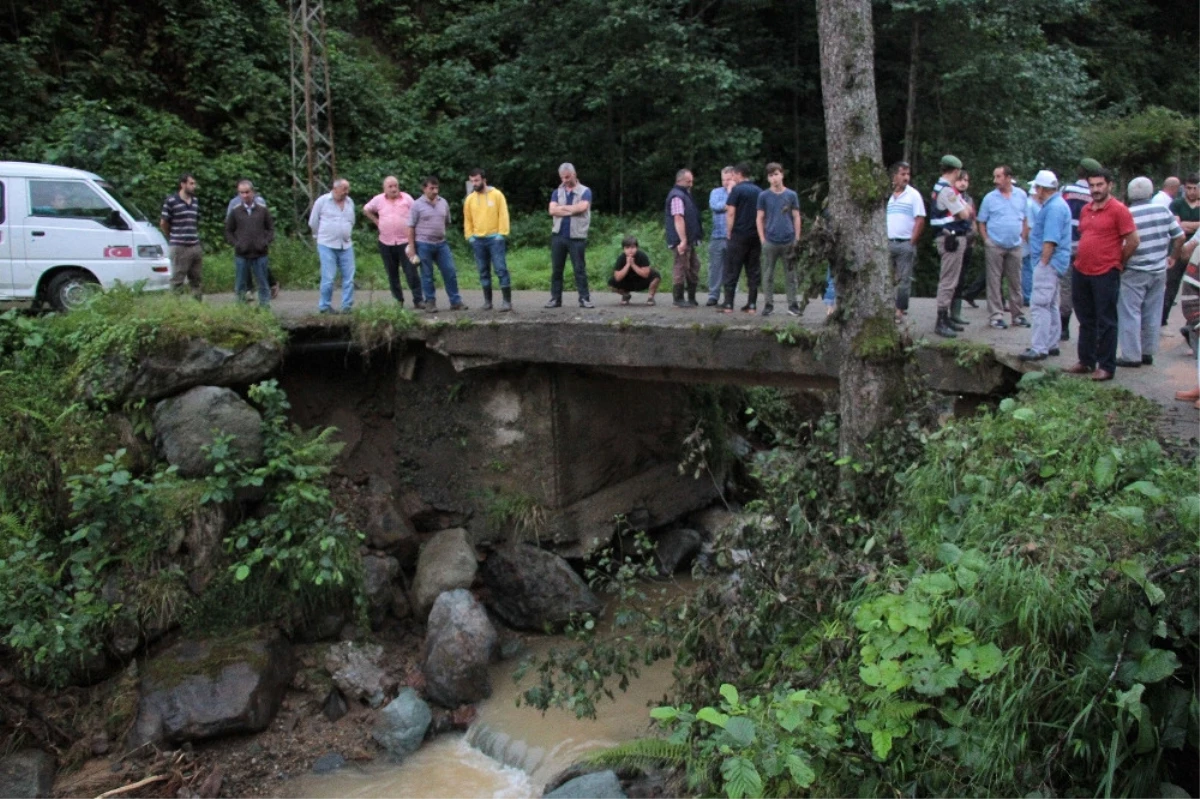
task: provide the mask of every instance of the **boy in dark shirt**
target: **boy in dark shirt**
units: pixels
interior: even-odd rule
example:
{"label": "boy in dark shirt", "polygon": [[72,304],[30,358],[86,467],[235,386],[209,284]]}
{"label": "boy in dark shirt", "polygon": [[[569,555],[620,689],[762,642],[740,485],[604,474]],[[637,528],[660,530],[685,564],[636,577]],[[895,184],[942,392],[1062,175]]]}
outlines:
{"label": "boy in dark shirt", "polygon": [[614,264],[613,275],[608,281],[608,285],[621,295],[620,305],[629,305],[631,297],[631,292],[648,290],[649,294],[646,305],[656,305],[655,296],[661,280],[660,274],[651,268],[648,255],[639,249],[637,237],[627,236],[622,241],[623,251]]}

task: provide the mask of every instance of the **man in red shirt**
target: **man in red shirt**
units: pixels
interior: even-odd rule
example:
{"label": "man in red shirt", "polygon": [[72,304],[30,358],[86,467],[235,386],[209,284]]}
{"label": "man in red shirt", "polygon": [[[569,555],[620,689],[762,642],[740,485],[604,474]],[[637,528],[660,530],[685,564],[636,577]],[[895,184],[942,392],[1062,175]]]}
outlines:
{"label": "man in red shirt", "polygon": [[1111,380],[1116,368],[1117,334],[1117,302],[1119,294],[1121,271],[1140,243],[1133,218],[1127,207],[1111,195],[1112,175],[1104,168],[1088,173],[1088,186],[1092,202],[1082,209],[1079,223],[1080,237],[1072,283],[1072,298],[1079,323],[1078,346],[1078,362],[1065,371],[1077,374],[1090,374],[1092,380],[1099,381]]}

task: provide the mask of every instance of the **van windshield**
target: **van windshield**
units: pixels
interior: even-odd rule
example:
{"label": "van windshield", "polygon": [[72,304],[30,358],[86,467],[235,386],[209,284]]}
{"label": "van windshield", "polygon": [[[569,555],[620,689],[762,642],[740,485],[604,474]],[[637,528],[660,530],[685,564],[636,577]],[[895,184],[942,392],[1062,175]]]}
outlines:
{"label": "van windshield", "polygon": [[144,222],[148,221],[147,217],[133,204],[116,191],[112,185],[105,181],[100,181],[99,184],[110,196],[114,200],[136,221],[140,222]]}

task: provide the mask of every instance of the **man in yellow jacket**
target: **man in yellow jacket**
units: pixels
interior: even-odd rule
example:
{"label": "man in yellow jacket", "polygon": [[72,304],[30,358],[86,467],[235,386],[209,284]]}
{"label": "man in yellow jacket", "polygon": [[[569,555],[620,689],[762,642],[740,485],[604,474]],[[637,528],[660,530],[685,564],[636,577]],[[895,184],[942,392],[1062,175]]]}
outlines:
{"label": "man in yellow jacket", "polygon": [[500,311],[512,311],[510,277],[506,262],[506,237],[509,233],[509,216],[505,198],[501,191],[488,185],[486,173],[482,168],[473,168],[469,174],[472,190],[464,201],[464,235],[472,247],[480,278],[480,283],[484,297],[483,310],[493,309],[491,274],[493,267],[500,285],[502,296]]}

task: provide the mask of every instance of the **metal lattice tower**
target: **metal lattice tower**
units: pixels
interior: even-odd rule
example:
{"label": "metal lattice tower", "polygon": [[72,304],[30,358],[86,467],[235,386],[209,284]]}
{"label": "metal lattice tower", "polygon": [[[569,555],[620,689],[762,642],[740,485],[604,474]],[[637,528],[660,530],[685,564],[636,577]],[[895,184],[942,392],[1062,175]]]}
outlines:
{"label": "metal lattice tower", "polygon": [[328,52],[325,45],[326,31],[323,0],[292,0],[290,14],[291,134],[293,192],[298,214],[305,214],[317,197],[329,190],[336,173]]}

